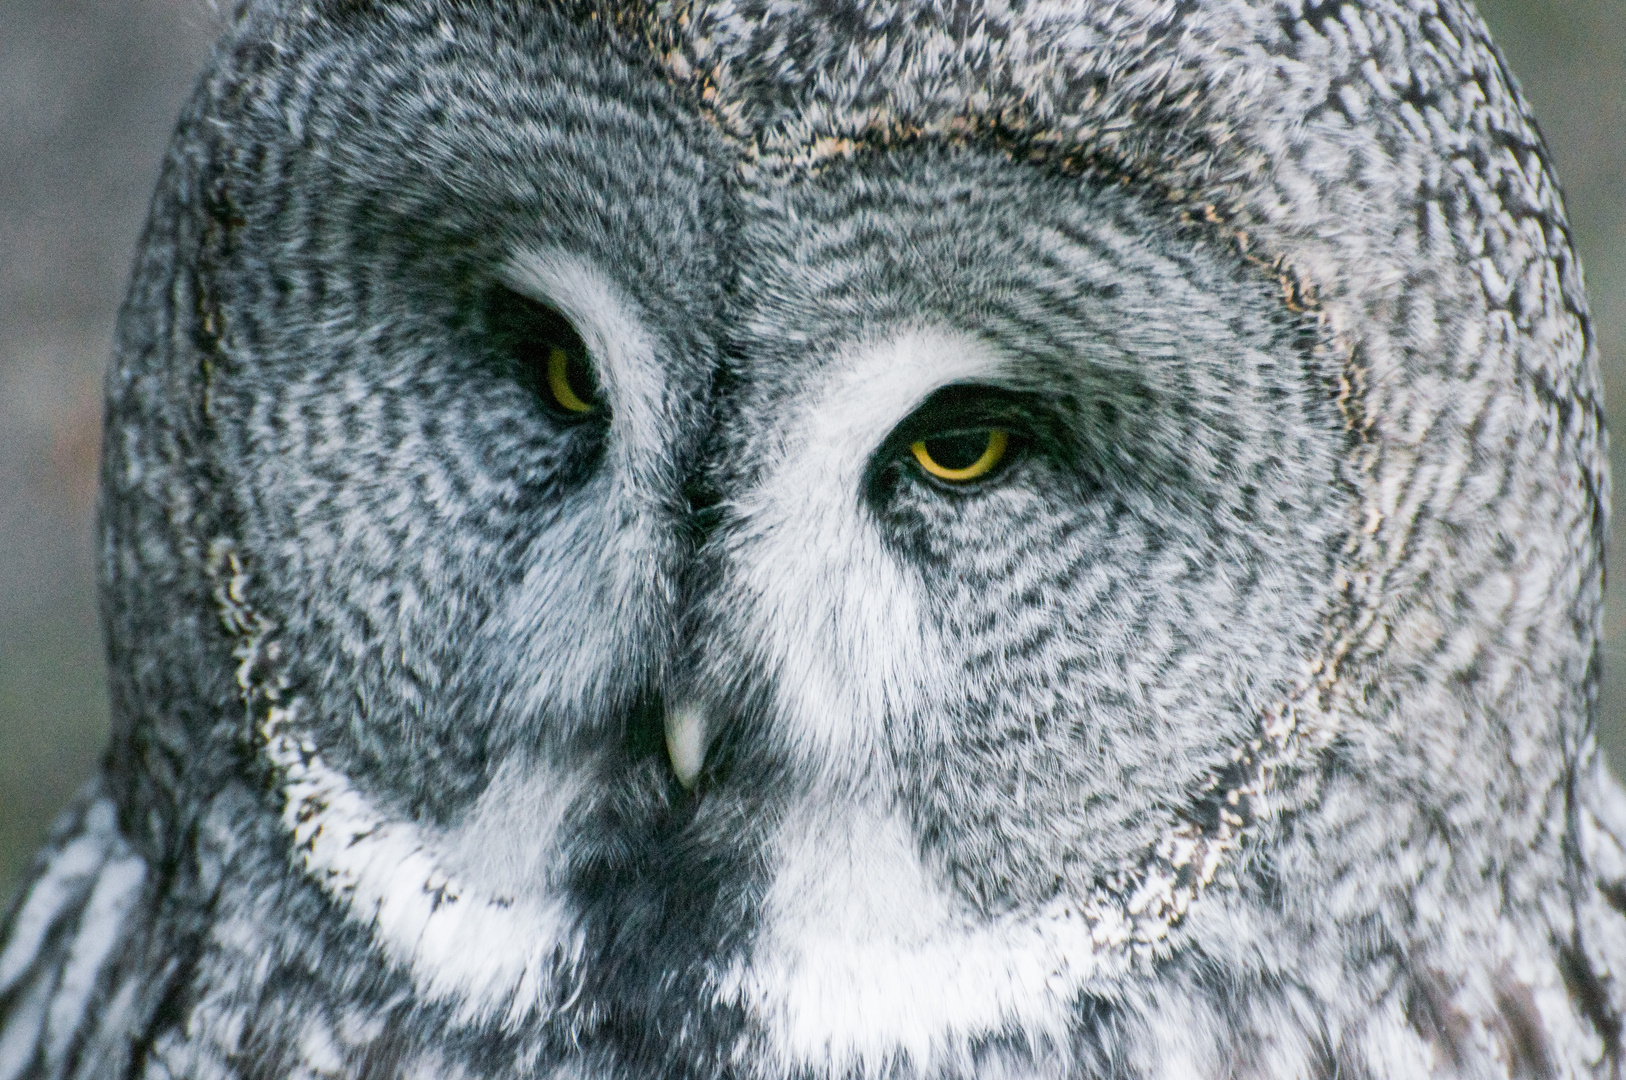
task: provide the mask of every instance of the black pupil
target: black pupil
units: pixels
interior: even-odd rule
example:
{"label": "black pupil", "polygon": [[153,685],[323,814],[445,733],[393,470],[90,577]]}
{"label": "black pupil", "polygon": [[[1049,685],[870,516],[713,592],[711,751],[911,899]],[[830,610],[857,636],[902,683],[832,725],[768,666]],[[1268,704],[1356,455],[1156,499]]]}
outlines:
{"label": "black pupil", "polygon": [[[583,402],[591,403],[597,393],[597,387],[590,367],[586,362],[582,352],[563,343],[558,343],[566,348],[568,358],[565,369],[566,382],[573,393]],[[579,347],[581,342],[577,339],[572,343]]]}
{"label": "black pupil", "polygon": [[966,469],[977,463],[988,449],[991,434],[985,430],[980,431],[934,437],[924,440],[927,453],[934,462],[944,469],[954,471]]}
{"label": "black pupil", "polygon": [[487,297],[486,322],[499,348],[513,358],[520,378],[534,389],[544,401],[554,401],[549,385],[549,368],[556,350],[563,350],[567,358],[565,380],[571,391],[583,402],[592,403],[597,395],[597,389],[585,344],[568,318],[553,308],[505,288],[496,288]]}

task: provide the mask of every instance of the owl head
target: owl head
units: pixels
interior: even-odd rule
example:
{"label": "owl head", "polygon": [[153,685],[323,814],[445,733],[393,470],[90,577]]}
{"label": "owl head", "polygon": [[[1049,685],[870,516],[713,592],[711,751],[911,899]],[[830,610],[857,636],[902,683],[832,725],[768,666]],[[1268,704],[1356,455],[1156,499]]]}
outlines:
{"label": "owl head", "polygon": [[109,769],[139,846],[183,877],[199,925],[247,920],[271,943],[213,974],[265,1043],[325,1023],[340,1060],[436,1061],[442,1076],[504,1068],[585,1076],[958,1076],[1049,1075],[1368,1070],[1444,1043],[1416,1004],[1506,1020],[1556,967],[1530,929],[1552,913],[1576,775],[1590,776],[1606,483],[1597,376],[1575,258],[1542,147],[1477,17],[1463,4],[1041,0],[1025,4],[683,0],[244,3],[180,124],[119,331],[103,480],[103,562],[117,732]]}

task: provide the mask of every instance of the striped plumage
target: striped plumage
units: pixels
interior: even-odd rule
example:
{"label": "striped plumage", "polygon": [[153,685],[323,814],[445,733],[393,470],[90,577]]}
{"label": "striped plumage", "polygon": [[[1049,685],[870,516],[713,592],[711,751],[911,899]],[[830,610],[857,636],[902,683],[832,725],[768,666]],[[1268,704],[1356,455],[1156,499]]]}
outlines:
{"label": "striped plumage", "polygon": [[1626,805],[1593,746],[1607,480],[1597,374],[1578,269],[1541,142],[1477,17],[1459,0],[1036,0],[1032,3],[247,0],[235,14],[176,136],[118,330],[103,473],[103,576],[116,728],[107,766],[41,853],[0,948],[0,1080],[22,1077],[1363,1077],[1618,1076],[1626,955]]}

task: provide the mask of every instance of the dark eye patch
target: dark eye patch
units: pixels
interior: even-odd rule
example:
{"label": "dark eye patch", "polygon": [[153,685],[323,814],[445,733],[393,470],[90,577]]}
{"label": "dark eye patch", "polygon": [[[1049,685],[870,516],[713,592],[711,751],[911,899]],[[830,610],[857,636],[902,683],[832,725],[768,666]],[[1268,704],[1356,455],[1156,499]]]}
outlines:
{"label": "dark eye patch", "polygon": [[531,390],[556,418],[574,422],[600,417],[605,412],[593,363],[583,339],[568,318],[554,308],[506,288],[493,289],[485,314],[486,327],[498,352],[508,360],[514,376]]}
{"label": "dark eye patch", "polygon": [[[906,486],[916,486],[937,496],[952,491],[967,493],[986,489],[1034,448],[1044,449],[1050,442],[1058,423],[1038,396],[985,385],[956,384],[934,393],[893,429],[872,456],[865,471],[864,497],[876,510],[883,511]],[[969,469],[965,476],[952,475]]]}

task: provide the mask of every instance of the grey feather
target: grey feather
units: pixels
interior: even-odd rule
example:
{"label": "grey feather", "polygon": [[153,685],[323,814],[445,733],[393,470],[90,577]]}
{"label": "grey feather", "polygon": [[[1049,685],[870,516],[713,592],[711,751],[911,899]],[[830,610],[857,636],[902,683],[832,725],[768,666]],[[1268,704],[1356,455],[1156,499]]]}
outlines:
{"label": "grey feather", "polygon": [[[1596,356],[1561,200],[1535,126],[1477,16],[1460,0],[1041,0],[1023,5],[889,2],[248,2],[240,6],[177,130],[116,336],[102,481],[102,562],[116,729],[104,776],[69,810],[7,922],[0,957],[0,1080],[16,1077],[1464,1077],[1619,1076],[1626,972],[1626,800],[1594,746],[1608,478]],[[932,478],[915,446],[1000,432],[997,466],[975,482]],[[582,411],[557,391],[554,345],[583,358]]]}

